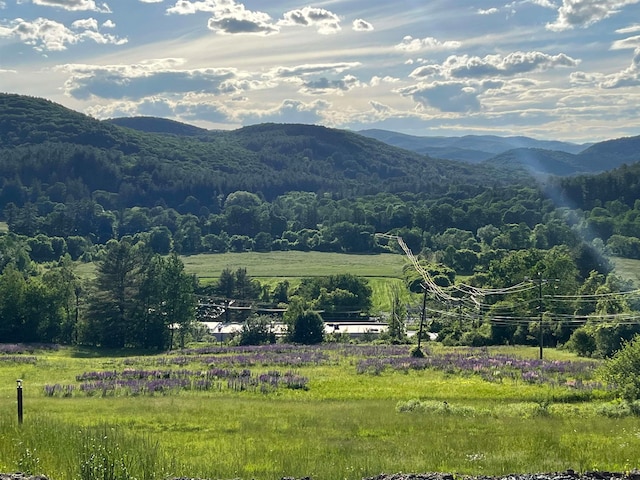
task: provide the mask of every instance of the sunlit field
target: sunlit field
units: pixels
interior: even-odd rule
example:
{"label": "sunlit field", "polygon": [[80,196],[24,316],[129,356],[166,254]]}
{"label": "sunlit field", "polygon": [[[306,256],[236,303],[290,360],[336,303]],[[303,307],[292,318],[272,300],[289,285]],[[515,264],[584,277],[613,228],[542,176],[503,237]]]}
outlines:
{"label": "sunlit field", "polygon": [[[405,256],[397,254],[355,255],[333,253],[289,251],[260,253],[254,252],[214,254],[203,254],[181,257],[187,272],[196,275],[203,286],[216,282],[224,268],[232,269],[246,268],[249,275],[263,284],[274,286],[280,281],[287,280],[292,288],[298,285],[301,279],[305,277],[324,276],[348,273],[367,279],[372,289],[373,312],[389,311],[392,284],[402,284],[402,268],[405,264]],[[91,263],[83,264],[76,265],[76,273],[83,278],[91,278],[95,273],[95,264]],[[405,302],[409,302],[409,294],[404,287],[401,291]]]}
{"label": "sunlit field", "polygon": [[[613,400],[612,392],[597,377],[597,362],[578,359],[567,352],[547,349],[545,362],[538,361],[536,348],[454,349],[428,344],[426,359],[410,358],[408,346],[386,346],[329,344],[316,347],[281,345],[258,347],[231,347],[203,344],[183,351],[154,355],[74,349],[10,350],[0,355],[0,470],[43,473],[54,479],[91,478],[144,478],[185,477],[278,479],[284,476],[310,476],[316,479],[357,479],[382,473],[440,471],[465,474],[482,474],[599,469],[626,471],[639,466],[640,421]],[[16,410],[16,378],[23,380],[24,423],[18,426]]]}

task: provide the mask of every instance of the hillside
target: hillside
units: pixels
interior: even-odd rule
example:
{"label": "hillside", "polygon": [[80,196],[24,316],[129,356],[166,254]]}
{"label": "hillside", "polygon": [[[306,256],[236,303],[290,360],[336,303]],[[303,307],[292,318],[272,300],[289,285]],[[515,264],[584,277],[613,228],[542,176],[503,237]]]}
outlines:
{"label": "hillside", "polygon": [[577,156],[566,152],[529,148],[520,148],[506,151],[487,160],[482,164],[497,167],[507,167],[512,168],[516,166],[533,173],[548,174],[562,176],[573,175],[580,171],[583,167],[578,163]]}
{"label": "hillside", "polygon": [[[263,124],[225,132],[195,130],[164,120],[99,121],[46,100],[10,94],[0,94],[0,152],[3,158],[0,168],[0,178],[18,180],[28,186],[36,179],[45,187],[57,182],[80,181],[88,191],[103,190],[118,195],[119,206],[153,205],[160,201],[170,206],[179,205],[189,196],[210,198],[238,190],[258,191],[269,200],[288,191],[332,192],[343,197],[381,192],[417,192],[437,195],[448,191],[452,186],[471,185],[475,188],[514,182],[497,171],[445,160],[439,160],[395,147],[351,132],[310,125]],[[160,133],[143,132],[139,129],[164,131]],[[128,123],[129,128],[121,128],[118,124]],[[177,129],[187,134],[178,136]]]}
{"label": "hillside", "polygon": [[208,130],[184,123],[162,118],[152,117],[124,117],[120,118],[110,119],[106,123],[111,123],[115,125],[149,133],[161,133],[185,136],[194,136],[207,134]]}

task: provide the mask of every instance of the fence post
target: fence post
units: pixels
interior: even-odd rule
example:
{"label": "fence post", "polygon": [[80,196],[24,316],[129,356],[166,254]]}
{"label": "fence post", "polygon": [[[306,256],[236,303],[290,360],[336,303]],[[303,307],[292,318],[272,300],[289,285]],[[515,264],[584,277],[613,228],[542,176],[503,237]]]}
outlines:
{"label": "fence post", "polygon": [[22,392],[23,394],[22,386],[22,382],[21,378],[16,380],[17,384],[17,405],[18,423],[21,424],[23,423],[23,397]]}

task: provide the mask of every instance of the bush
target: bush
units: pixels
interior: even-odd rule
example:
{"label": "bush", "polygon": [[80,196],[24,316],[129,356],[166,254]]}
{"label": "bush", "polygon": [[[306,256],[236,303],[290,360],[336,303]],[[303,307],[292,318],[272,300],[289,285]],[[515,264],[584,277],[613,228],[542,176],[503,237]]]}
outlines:
{"label": "bush", "polygon": [[637,400],[640,400],[640,336],[636,335],[631,341],[623,343],[623,347],[607,360],[602,371],[604,379],[614,387],[617,391],[618,395],[630,404]]}
{"label": "bush", "polygon": [[584,328],[579,328],[574,331],[566,345],[569,350],[583,357],[591,357],[597,349],[595,338]]}
{"label": "bush", "polygon": [[310,310],[306,310],[294,318],[290,338],[292,342],[303,344],[316,344],[321,343],[324,339],[324,323],[320,315],[316,312]]}

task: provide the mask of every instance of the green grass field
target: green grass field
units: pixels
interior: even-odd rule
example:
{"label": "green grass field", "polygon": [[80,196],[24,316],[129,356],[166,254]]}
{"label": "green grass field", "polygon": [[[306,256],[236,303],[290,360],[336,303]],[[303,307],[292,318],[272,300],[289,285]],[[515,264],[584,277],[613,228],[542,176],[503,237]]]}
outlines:
{"label": "green grass field", "polygon": [[[623,472],[640,466],[640,424],[637,417],[600,414],[612,395],[602,388],[586,393],[558,384],[534,384],[505,376],[498,381],[486,381],[474,373],[463,374],[452,369],[384,370],[374,373],[358,373],[356,366],[364,358],[383,359],[397,354],[388,350],[373,355],[357,349],[344,354],[329,345],[321,349],[328,356],[319,364],[302,364],[293,370],[309,379],[308,389],[279,389],[265,393],[252,389],[236,391],[225,388],[202,391],[180,389],[151,394],[109,393],[88,395],[76,389],[70,397],[44,395],[44,385],[79,384],[75,376],[94,371],[157,370],[177,355],[129,355],[125,352],[102,352],[87,350],[38,351],[23,357],[35,357],[35,363],[20,363],[4,356],[0,371],[0,471],[25,471],[45,474],[54,479],[162,478],[169,476],[213,478],[278,479],[284,476],[309,477],[319,480],[358,479],[383,473],[440,471],[464,474],[498,474],[550,471],[604,469]],[[189,361],[171,369],[205,369],[225,354],[188,357]],[[518,358],[536,359],[536,348],[493,348],[490,354],[505,353]],[[16,425],[16,378],[23,379],[24,425]],[[250,371],[265,372],[284,367],[256,357]],[[578,360],[565,351],[547,350],[548,361]],[[421,408],[402,413],[397,407],[414,399]],[[452,351],[442,347],[430,346],[433,356]]]}
{"label": "green grass field", "polygon": [[[402,269],[405,264],[404,256],[391,254],[369,255],[354,255],[334,253],[289,251],[263,253],[251,252],[241,253],[203,254],[181,257],[187,272],[196,275],[203,286],[215,282],[226,267],[231,269],[246,268],[249,275],[264,284],[274,286],[277,282],[287,279],[294,288],[303,277],[324,276],[335,274],[350,273],[367,279],[373,291],[373,312],[389,311],[392,285],[402,283]],[[84,278],[91,278],[95,273],[95,263],[82,264],[76,265],[76,273]],[[409,302],[409,294],[403,287],[404,301]]]}
{"label": "green grass field", "polygon": [[615,272],[622,277],[626,279],[631,280],[637,284],[635,285],[640,285],[640,260],[631,259],[616,257],[611,257],[615,267]]}

